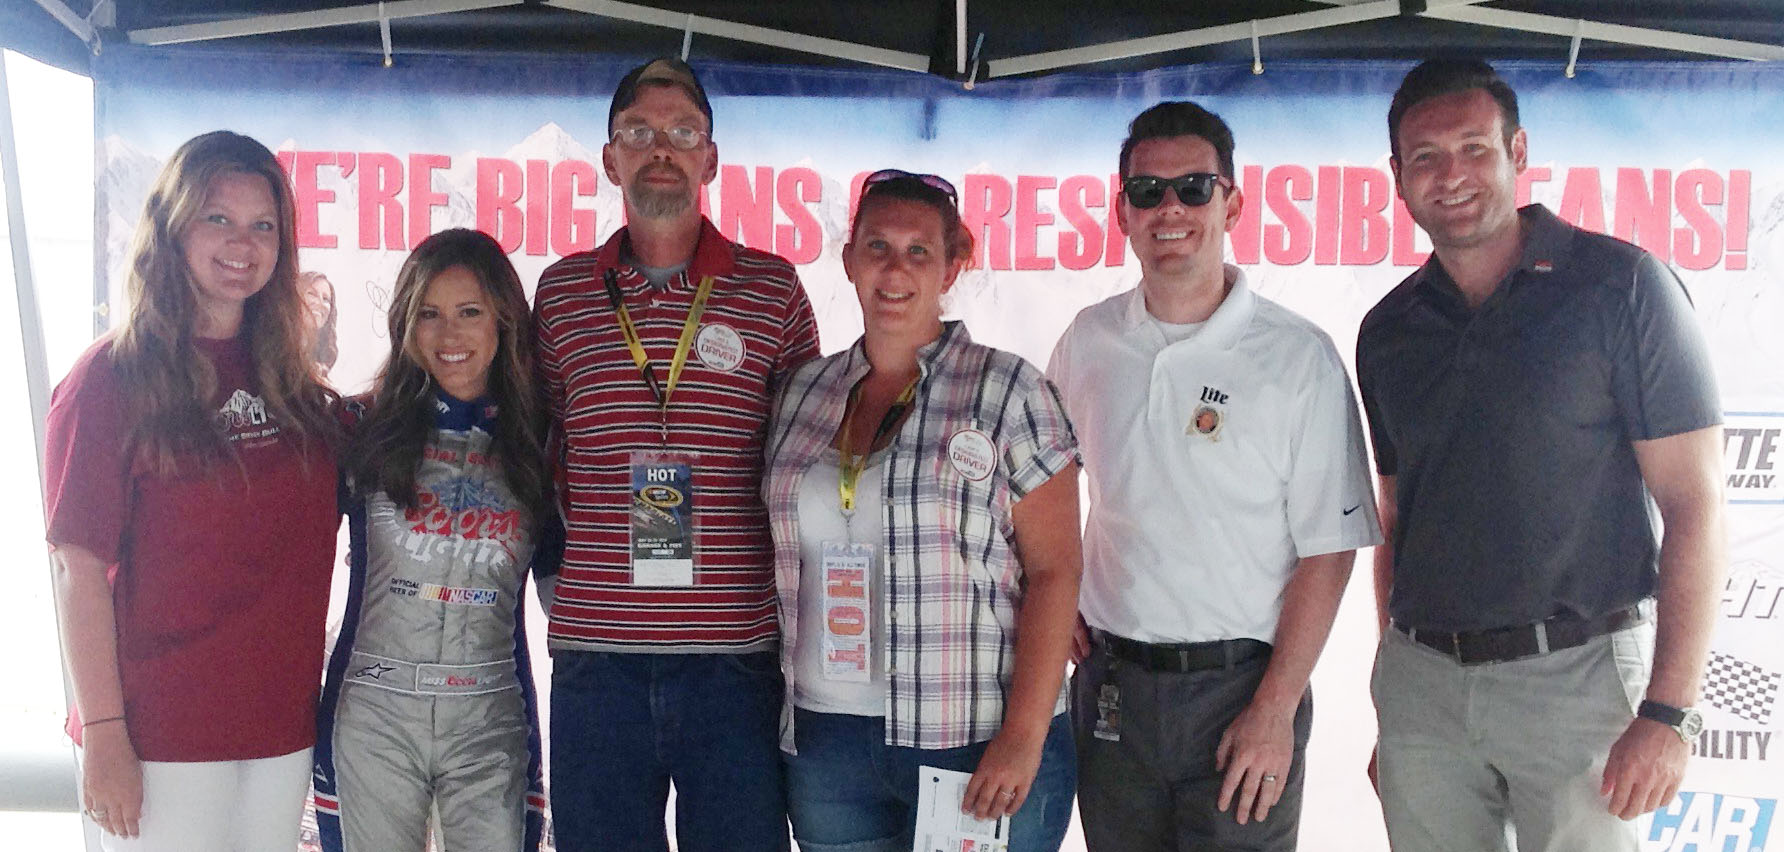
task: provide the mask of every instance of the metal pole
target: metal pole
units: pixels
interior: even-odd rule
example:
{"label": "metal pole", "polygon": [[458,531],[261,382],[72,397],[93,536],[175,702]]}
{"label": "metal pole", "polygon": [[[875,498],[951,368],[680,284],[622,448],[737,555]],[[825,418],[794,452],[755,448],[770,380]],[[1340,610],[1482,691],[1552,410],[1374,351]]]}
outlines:
{"label": "metal pole", "polygon": [[[4,179],[6,212],[24,364],[33,431],[37,479],[41,484],[44,465],[45,424],[49,399],[47,357],[42,326],[42,316],[37,303],[29,251],[6,65],[6,51],[0,51],[0,178]],[[70,743],[66,768],[70,771],[66,777],[50,768],[47,775],[75,779],[73,801],[65,803],[73,809],[79,809],[78,765]],[[64,667],[63,686],[65,704],[73,706],[72,688]],[[45,773],[40,770],[23,773],[42,783]],[[86,844],[90,852],[97,849],[91,832],[87,832]],[[56,605],[56,598],[51,594],[52,606]]]}
{"label": "metal pole", "polygon": [[8,225],[26,378],[40,483],[44,456],[44,425],[48,410],[49,388],[46,353],[40,312],[34,288],[27,237],[7,77],[4,59],[0,55],[0,170],[4,176]]}

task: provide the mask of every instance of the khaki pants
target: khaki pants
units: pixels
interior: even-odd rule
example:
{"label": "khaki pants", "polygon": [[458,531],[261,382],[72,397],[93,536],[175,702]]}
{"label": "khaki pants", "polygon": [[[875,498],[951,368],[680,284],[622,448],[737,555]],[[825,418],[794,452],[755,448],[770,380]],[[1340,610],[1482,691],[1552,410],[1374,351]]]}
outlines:
{"label": "khaki pants", "polygon": [[1371,685],[1380,725],[1379,766],[1380,790],[1390,842],[1394,852],[1637,852],[1639,845],[1635,823],[1612,816],[1599,793],[1608,752],[1629,724],[1646,688],[1651,665],[1653,627],[1652,621],[1597,638],[1581,646],[1516,661],[1468,666],[1416,643],[1395,628],[1385,632]]}

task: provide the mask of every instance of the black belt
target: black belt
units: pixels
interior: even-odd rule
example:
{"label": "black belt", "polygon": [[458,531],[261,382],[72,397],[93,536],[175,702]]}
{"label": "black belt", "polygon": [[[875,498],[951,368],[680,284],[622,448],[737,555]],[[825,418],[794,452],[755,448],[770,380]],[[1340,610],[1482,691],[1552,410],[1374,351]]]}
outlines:
{"label": "black belt", "polygon": [[1557,615],[1540,622],[1519,626],[1452,633],[1411,628],[1397,623],[1395,627],[1414,641],[1448,656],[1465,665],[1505,662],[1579,646],[1598,636],[1632,627],[1645,621],[1646,617],[1640,603],[1589,619],[1583,619],[1570,614]]}
{"label": "black belt", "polygon": [[1255,639],[1241,639],[1177,644],[1140,642],[1100,631],[1096,634],[1100,643],[1115,658],[1139,665],[1149,671],[1183,673],[1206,670],[1228,668],[1270,655],[1272,645]]}

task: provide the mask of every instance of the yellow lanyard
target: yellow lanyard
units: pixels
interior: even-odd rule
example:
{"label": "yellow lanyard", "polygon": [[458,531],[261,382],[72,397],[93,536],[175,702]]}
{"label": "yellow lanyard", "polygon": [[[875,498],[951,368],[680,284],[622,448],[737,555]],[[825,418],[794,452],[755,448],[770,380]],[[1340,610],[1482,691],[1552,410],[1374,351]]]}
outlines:
{"label": "yellow lanyard", "polygon": [[623,336],[637,368],[658,403],[666,439],[666,416],[669,401],[684,368],[705,306],[714,284],[712,275],[702,278],[682,329],[670,367],[666,387],[659,385],[618,286],[616,271],[610,268],[605,275],[605,287],[618,317]]}
{"label": "yellow lanyard", "polygon": [[842,512],[851,513],[855,510],[855,499],[858,481],[873,447],[894,430],[905,413],[913,402],[918,379],[913,377],[881,419],[865,453],[858,456],[852,452],[852,425],[859,394],[859,384],[850,391],[841,427],[842,439],[839,490]]}

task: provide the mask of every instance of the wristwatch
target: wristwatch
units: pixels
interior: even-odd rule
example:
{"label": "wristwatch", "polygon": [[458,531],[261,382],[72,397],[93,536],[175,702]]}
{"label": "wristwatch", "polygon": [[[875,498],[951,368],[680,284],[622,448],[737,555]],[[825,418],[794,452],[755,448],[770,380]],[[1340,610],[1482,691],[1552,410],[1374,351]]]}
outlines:
{"label": "wristwatch", "polygon": [[1644,700],[1640,704],[1636,713],[1637,717],[1658,722],[1672,728],[1687,745],[1692,742],[1702,730],[1704,725],[1702,714],[1694,708],[1680,708],[1650,700]]}

